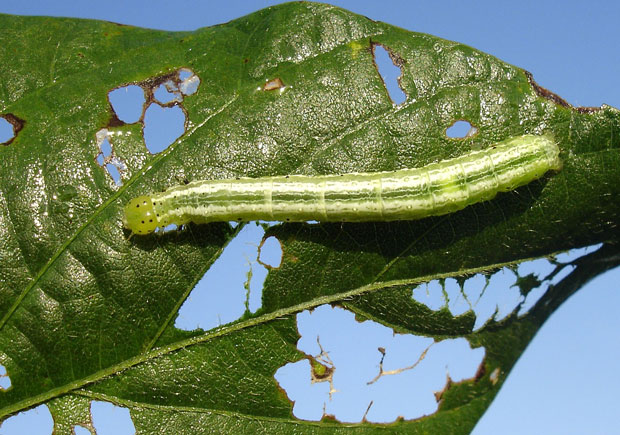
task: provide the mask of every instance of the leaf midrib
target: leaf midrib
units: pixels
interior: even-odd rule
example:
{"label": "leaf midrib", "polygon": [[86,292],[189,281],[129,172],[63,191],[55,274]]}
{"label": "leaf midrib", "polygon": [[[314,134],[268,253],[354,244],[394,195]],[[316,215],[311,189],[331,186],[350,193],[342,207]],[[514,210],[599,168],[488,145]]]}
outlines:
{"label": "leaf midrib", "polygon": [[200,128],[214,117],[218,115],[231,105],[238,98],[238,94],[235,95],[200,123],[196,125],[188,132],[180,137],[175,143],[171,145],[165,150],[153,158],[118,190],[99,206],[83,224],[77,229],[75,233],[62,244],[39,271],[34,280],[29,283],[0,320],[0,330],[2,330],[13,314],[30,291],[38,284],[41,279],[60,257],[65,253],[67,249],[88,226],[92,224],[94,220],[102,214],[104,210],[113,203],[132,185],[153,169],[157,163],[166,157],[181,143],[181,139],[192,135],[196,130]]}
{"label": "leaf midrib", "polygon": [[[124,193],[126,189],[147,173],[160,161],[172,153],[183,139],[191,135],[214,117],[218,115],[231,105],[240,95],[239,88],[233,97],[188,132],[177,139],[177,141],[145,164],[145,166],[132,177],[117,191],[101,204],[87,220],[78,228],[74,234],[58,247],[56,251],[39,271],[33,280],[29,283],[0,320],[0,332],[28,294],[75,240],[104,210]],[[340,139],[358,128],[358,123],[353,128],[346,128],[333,138],[306,159],[300,167],[309,162],[330,148]],[[387,110],[364,121],[361,125],[389,114],[393,110]],[[302,63],[321,55],[326,55],[343,44],[340,44],[328,51],[304,59]],[[35,91],[36,95],[49,87],[59,85],[52,81]],[[383,33],[381,32],[363,36],[363,40]],[[192,32],[170,32],[181,34],[194,33]],[[247,41],[251,37],[251,33],[245,43],[247,48]]]}
{"label": "leaf midrib", "polygon": [[[98,371],[88,376],[49,390],[43,393],[19,401],[0,409],[0,420],[9,415],[37,405],[97,381],[124,371],[152,359],[166,355],[181,349],[196,345],[252,327],[265,323],[325,304],[330,304],[367,293],[406,285],[415,285],[437,279],[453,277],[453,272],[398,280],[393,280],[369,284],[344,292],[323,296],[252,318],[211,330],[200,336],[196,336],[159,347]],[[458,272],[464,274],[474,274],[515,264],[511,262],[463,270]]]}

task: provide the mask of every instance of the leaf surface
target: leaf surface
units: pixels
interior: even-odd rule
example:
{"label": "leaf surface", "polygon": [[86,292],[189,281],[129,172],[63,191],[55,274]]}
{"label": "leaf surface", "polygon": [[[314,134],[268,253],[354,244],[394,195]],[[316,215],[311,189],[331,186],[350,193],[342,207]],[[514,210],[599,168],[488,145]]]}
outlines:
{"label": "leaf surface", "polygon": [[[616,108],[576,109],[537,85],[527,72],[464,45],[378,23],[332,6],[300,2],[272,7],[228,23],[191,32],[164,32],[85,20],[0,15],[0,114],[20,126],[13,141],[0,148],[0,362],[9,373],[13,387],[0,395],[1,416],[49,402],[59,431],[84,419],[84,398],[107,400],[130,408],[138,432],[199,432],[218,426],[222,432],[373,432],[388,428],[406,429],[412,433],[439,432],[468,433],[490,403],[510,368],[551,311],[588,279],[617,263],[617,229],[620,182],[620,113]],[[197,282],[239,230],[224,224],[201,225],[150,237],[130,237],[121,225],[122,206],[131,198],[187,180],[285,174],[327,174],[417,167],[456,156],[512,136],[551,133],[561,148],[563,170],[517,190],[450,215],[409,222],[358,224],[285,224],[267,229],[283,246],[282,264],[269,272],[263,291],[262,309],[212,331],[180,331],[173,326],[179,308]],[[327,303],[334,303],[402,332],[442,339],[461,335],[487,352],[478,377],[450,387],[442,396],[438,413],[415,421],[399,421],[390,426],[301,421],[292,416],[292,405],[273,378],[277,368],[306,356],[295,348],[299,337],[294,314]],[[410,297],[413,286],[433,279],[467,276],[568,249],[605,242],[602,249],[587,257],[525,317],[512,316],[472,333],[474,313],[453,317],[445,309],[433,312]],[[201,78],[198,92],[182,101],[188,120],[185,134],[165,151],[152,156],[143,145],[141,124],[123,125],[112,111],[106,95],[116,87],[136,83],[148,89],[173,77],[185,67]],[[400,106],[392,103],[372,57],[377,43],[388,49],[402,70],[400,85],[408,98]],[[114,153],[125,163],[119,188],[95,160],[99,150],[94,135],[105,127],[115,132]],[[478,129],[473,138],[447,138],[445,129],[462,118]],[[502,375],[496,384],[487,376],[498,368]],[[276,78],[284,87],[265,91]]]}

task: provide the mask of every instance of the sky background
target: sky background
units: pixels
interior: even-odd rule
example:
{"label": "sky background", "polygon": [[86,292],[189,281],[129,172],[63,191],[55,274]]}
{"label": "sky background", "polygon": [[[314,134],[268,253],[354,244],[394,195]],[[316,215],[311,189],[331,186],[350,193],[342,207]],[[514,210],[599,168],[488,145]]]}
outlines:
{"label": "sky background", "polygon": [[[620,57],[617,50],[620,45],[620,4],[607,1],[577,1],[553,2],[526,1],[514,2],[478,1],[342,1],[327,2],[366,16],[414,31],[423,32],[464,43],[532,72],[537,82],[575,105],[598,106],[604,103],[620,108]],[[474,434],[620,434],[617,414],[620,404],[617,394],[620,384],[616,364],[620,358],[619,271],[615,270],[593,281],[565,303],[545,324],[516,365],[494,402],[475,429]],[[190,30],[228,21],[279,2],[275,1],[131,1],[109,0],[105,2],[23,0],[18,2],[0,2],[0,13],[90,18],[164,30]],[[227,254],[231,259],[221,262],[209,278],[211,293],[192,294],[187,307],[182,308],[176,326],[190,328],[197,325],[208,327],[236,319],[238,312],[221,308],[228,305],[242,310],[244,293],[218,291],[228,285],[243,285],[218,282],[216,275],[227,276],[251,265],[258,288],[265,272],[255,262],[251,246],[263,234],[256,226],[248,225],[247,239],[236,241]],[[44,408],[30,413],[27,425],[17,417],[0,427],[0,433],[50,433],[50,418]],[[93,410],[95,423],[101,433],[122,433],[131,429],[124,411],[101,404],[101,410]],[[342,313],[336,313],[348,337],[356,333],[383,342],[393,336],[380,327],[352,322]],[[300,329],[307,351],[316,355],[316,340],[302,334],[315,323],[326,322],[335,311],[323,307],[312,314],[299,314]],[[224,293],[236,295],[239,300],[217,300],[217,309],[198,318],[189,305],[219,297]],[[337,346],[345,346],[334,337],[331,343],[321,334],[321,343],[324,348],[331,346],[329,355],[335,359]],[[389,342],[394,350],[424,345],[423,340],[397,342]],[[474,362],[479,355],[455,344],[455,349]],[[260,306],[260,290],[250,294],[251,309]],[[310,420],[314,409],[310,403],[307,408],[296,410]],[[311,390],[319,398],[325,396],[324,385],[318,385],[319,391]],[[454,378],[457,364],[446,362]],[[124,422],[121,430],[104,424]],[[275,376],[279,380],[287,375],[284,371]],[[349,406],[359,412],[360,403]],[[342,408],[339,415],[352,415]]]}

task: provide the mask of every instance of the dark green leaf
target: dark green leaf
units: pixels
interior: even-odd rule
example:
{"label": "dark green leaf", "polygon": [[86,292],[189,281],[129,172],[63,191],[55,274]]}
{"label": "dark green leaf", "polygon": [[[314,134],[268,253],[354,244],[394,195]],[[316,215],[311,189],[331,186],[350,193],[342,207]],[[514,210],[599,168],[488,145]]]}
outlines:
{"label": "dark green leaf", "polygon": [[[487,351],[479,376],[444,390],[439,412],[419,420],[395,422],[390,428],[416,433],[469,432],[493,398],[510,368],[547,316],[586,280],[618,263],[617,228],[620,186],[620,111],[611,107],[577,109],[535,84],[527,72],[461,44],[403,30],[326,5],[298,2],[273,7],[223,25],[182,33],[155,31],[86,20],[0,16],[0,114],[18,126],[15,140],[0,149],[0,363],[7,368],[13,387],[0,395],[2,417],[42,403],[50,403],[59,432],[85,420],[85,398],[106,400],[129,407],[139,431],[196,433],[215,426],[223,432],[370,432],[385,428],[367,423],[345,425],[330,421],[306,422],[293,418],[291,404],[278,386],[273,373],[285,364],[305,357],[297,348],[295,313],[327,303],[338,304],[401,332],[443,338],[462,336]],[[490,201],[450,215],[413,222],[363,224],[277,225],[267,231],[282,243],[283,263],[267,275],[261,311],[210,331],[179,332],[173,325],[180,305],[237,231],[226,224],[197,226],[153,237],[129,238],[120,221],[123,205],[132,197],[177,184],[179,180],[300,173],[321,174],[416,167],[459,155],[472,149],[525,133],[553,134],[562,151],[562,171]],[[576,263],[576,270],[549,291],[527,317],[510,316],[472,333],[473,312],[454,318],[446,309],[434,312],[411,298],[411,288],[422,282],[489,271],[524,260],[604,241],[604,247]],[[106,94],[116,87],[136,83],[148,89],[172,77],[182,68],[190,68],[202,81],[198,92],[182,101],[188,120],[186,133],[166,151],[152,156],[143,145],[140,124],[123,125],[112,112]],[[408,99],[398,107],[391,102],[372,58],[376,43],[388,49],[402,67],[401,85]],[[104,127],[116,132],[113,152],[125,163],[122,188],[116,186],[95,159],[99,152],[94,135]],[[463,139],[447,138],[445,129],[462,118],[477,128],[477,135]],[[279,78],[284,92],[262,90],[265,83]],[[521,281],[523,294],[536,283]],[[500,369],[499,382],[488,376]]]}

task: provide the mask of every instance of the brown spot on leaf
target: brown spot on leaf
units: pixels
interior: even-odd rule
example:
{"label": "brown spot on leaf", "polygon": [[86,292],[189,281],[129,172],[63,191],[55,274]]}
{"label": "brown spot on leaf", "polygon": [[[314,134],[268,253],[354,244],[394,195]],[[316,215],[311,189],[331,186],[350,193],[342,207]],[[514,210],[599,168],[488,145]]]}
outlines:
{"label": "brown spot on leaf", "polygon": [[113,109],[111,109],[112,113],[111,112],[111,117],[107,125],[107,127],[119,127],[125,125],[123,121],[119,119],[117,115]]}
{"label": "brown spot on leaf", "polygon": [[499,380],[500,372],[501,372],[499,367],[498,367],[493,370],[494,371],[490,374],[489,378],[492,384],[495,385],[496,385]]}
{"label": "brown spot on leaf", "polygon": [[474,379],[476,382],[482,378],[485,374],[486,372],[486,368],[484,362],[484,358],[483,360],[480,364],[476,373],[474,377]]}
{"label": "brown spot on leaf", "polygon": [[264,92],[265,91],[270,91],[279,89],[284,87],[284,85],[281,79],[280,78],[276,78],[266,82],[263,87]]}

